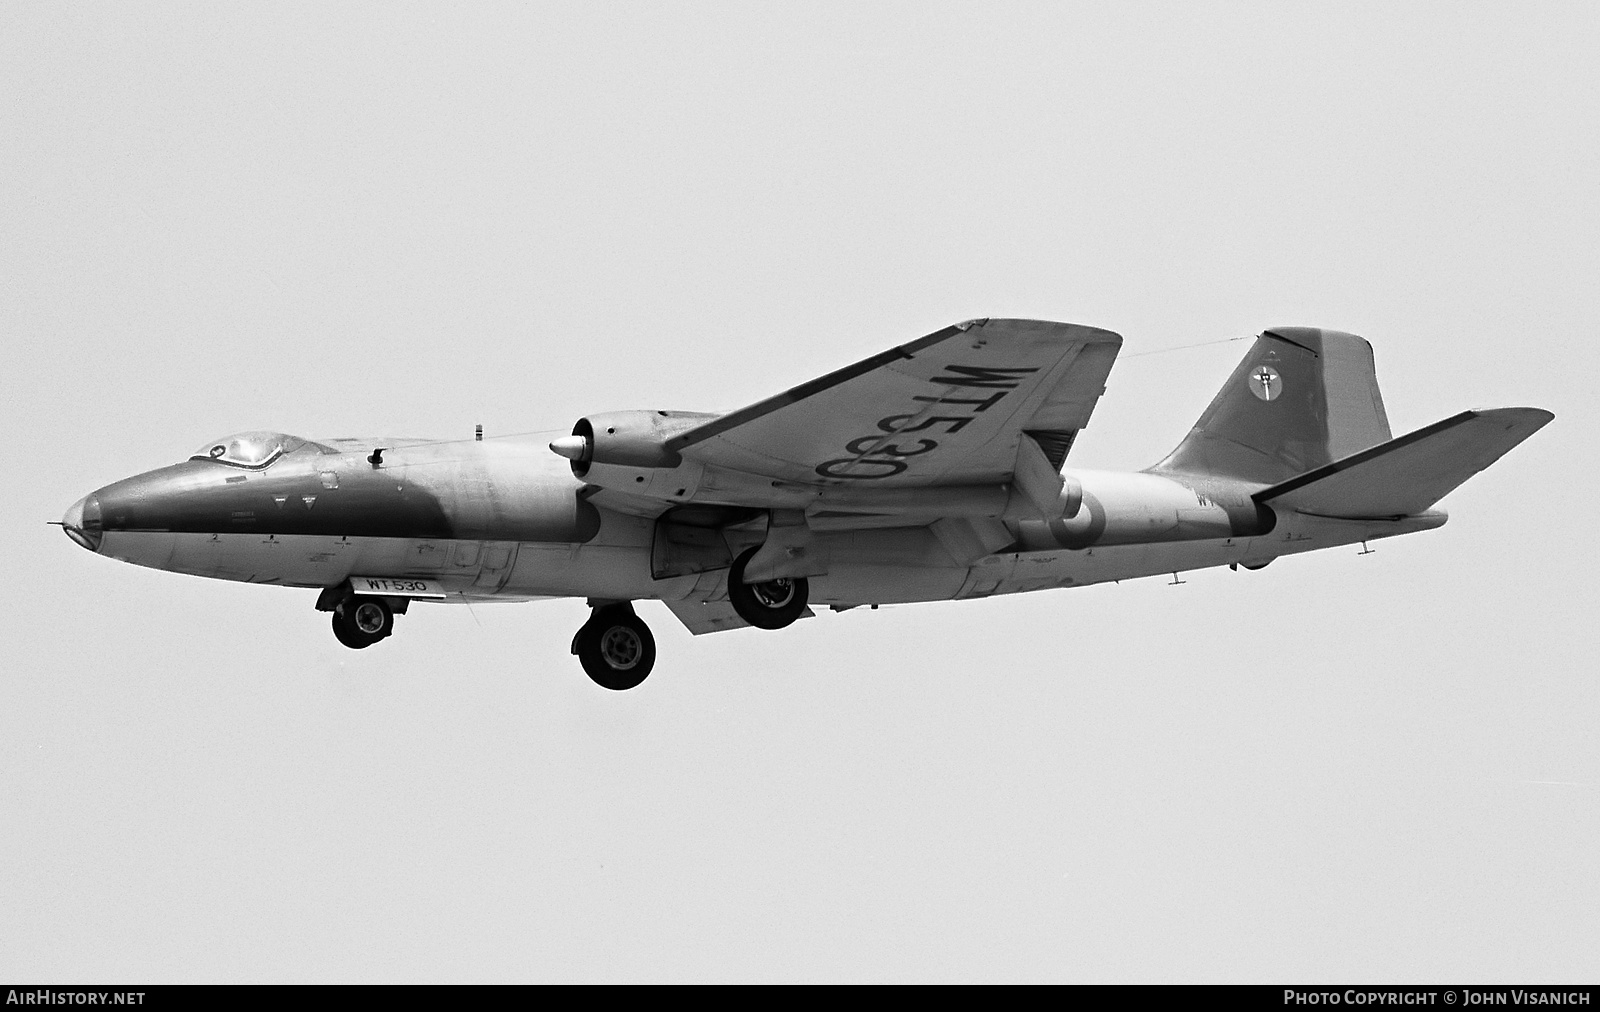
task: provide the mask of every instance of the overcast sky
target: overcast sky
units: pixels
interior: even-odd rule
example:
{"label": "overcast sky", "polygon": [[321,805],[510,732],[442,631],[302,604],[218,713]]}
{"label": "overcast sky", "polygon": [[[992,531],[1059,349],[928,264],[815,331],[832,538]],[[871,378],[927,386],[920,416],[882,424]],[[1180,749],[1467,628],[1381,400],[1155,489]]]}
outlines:
{"label": "overcast sky", "polygon": [[[0,16],[0,485],[6,563],[0,608],[0,976],[19,981],[1590,981],[1600,977],[1600,698],[1594,656],[1600,282],[1600,7],[1580,4],[854,4],[214,5],[7,3]],[[80,550],[50,526],[78,496],[238,429],[447,437],[561,428],[589,412],[629,408],[731,409],[958,320],[1018,315],[1103,326],[1125,335],[1124,353],[1073,464],[1140,469],[1171,450],[1249,345],[1239,342],[1144,355],[1288,324],[1342,328],[1370,339],[1396,434],[1470,407],[1544,406],[1557,420],[1444,502],[1453,520],[1438,532],[1282,560],[1268,569],[822,616],[776,633],[748,630],[691,639],[660,604],[641,605],[661,648],[653,677],[629,694],[596,689],[567,651],[583,602],[412,609],[390,641],[356,654],[336,644],[311,592],[223,583],[130,567]]]}

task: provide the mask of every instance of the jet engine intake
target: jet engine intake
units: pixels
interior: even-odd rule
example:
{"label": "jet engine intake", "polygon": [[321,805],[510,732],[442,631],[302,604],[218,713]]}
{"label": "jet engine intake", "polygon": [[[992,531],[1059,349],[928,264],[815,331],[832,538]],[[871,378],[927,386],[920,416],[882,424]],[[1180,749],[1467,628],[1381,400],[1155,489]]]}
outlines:
{"label": "jet engine intake", "polygon": [[568,459],[574,476],[598,486],[663,498],[680,499],[692,495],[704,469],[665,446],[668,440],[717,416],[693,412],[633,410],[592,415],[578,419],[570,436],[551,441],[550,450]]}
{"label": "jet engine intake", "polygon": [[673,468],[682,463],[681,455],[664,447],[666,440],[684,429],[684,424],[671,425],[672,412],[635,410],[594,415],[579,419],[570,436],[550,443],[553,451],[570,460],[574,475],[583,479],[594,463],[633,468]]}

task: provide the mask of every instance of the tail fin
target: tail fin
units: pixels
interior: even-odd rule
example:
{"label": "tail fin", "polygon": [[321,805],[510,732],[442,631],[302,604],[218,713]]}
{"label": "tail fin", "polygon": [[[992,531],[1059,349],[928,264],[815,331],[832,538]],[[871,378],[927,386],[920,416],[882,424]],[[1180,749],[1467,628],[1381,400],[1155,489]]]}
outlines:
{"label": "tail fin", "polygon": [[1259,502],[1323,516],[1357,519],[1390,518],[1420,513],[1551,421],[1554,414],[1538,408],[1506,408],[1480,411],[1468,411],[1265,489],[1253,496]]}
{"label": "tail fin", "polygon": [[1280,482],[1389,440],[1392,436],[1376,380],[1371,345],[1351,334],[1311,328],[1276,328],[1263,332],[1182,443],[1154,469],[1217,475],[1270,484]]}

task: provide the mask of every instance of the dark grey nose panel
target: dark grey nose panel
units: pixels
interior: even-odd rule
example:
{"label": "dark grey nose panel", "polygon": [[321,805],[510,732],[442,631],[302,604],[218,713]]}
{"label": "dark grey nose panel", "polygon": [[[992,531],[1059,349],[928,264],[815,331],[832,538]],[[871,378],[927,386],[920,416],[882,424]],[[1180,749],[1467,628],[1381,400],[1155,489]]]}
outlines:
{"label": "dark grey nose panel", "polygon": [[562,473],[560,484],[539,483],[539,474],[518,474],[498,482],[481,465],[429,458],[411,466],[374,466],[364,455],[288,454],[263,471],[250,471],[209,460],[191,460],[113,483],[95,492],[96,530],[192,533],[222,533],[561,542],[587,542],[600,527],[600,512],[580,495],[581,484]]}

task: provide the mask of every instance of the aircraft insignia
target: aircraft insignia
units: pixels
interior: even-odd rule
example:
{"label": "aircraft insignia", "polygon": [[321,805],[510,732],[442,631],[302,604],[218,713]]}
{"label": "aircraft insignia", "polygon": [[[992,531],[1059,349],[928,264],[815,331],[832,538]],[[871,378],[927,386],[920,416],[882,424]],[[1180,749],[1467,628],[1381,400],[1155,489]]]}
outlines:
{"label": "aircraft insignia", "polygon": [[1275,399],[1282,393],[1283,385],[1280,375],[1270,366],[1262,365],[1253,370],[1249,377],[1249,385],[1252,393],[1258,398],[1264,401],[1271,401]]}

